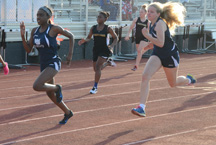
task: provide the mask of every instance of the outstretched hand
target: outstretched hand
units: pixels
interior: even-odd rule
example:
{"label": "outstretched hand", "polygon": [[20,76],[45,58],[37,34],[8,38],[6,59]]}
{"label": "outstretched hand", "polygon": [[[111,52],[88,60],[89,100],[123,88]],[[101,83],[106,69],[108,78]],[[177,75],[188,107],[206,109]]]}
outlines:
{"label": "outstretched hand", "polygon": [[25,34],[25,25],[23,21],[21,22],[20,23],[20,32],[21,36],[24,36]]}

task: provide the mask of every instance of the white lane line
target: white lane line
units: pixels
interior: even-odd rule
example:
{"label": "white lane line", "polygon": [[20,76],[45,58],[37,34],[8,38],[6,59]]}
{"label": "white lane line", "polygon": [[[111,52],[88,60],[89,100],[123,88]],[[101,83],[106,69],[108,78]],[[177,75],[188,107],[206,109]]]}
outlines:
{"label": "white lane line", "polygon": [[[103,87],[115,86],[120,85],[127,85],[131,83],[136,84],[136,83],[140,83],[140,80],[138,80],[134,82],[120,84],[110,85],[103,85],[99,86],[102,88]],[[22,87],[16,87],[6,88],[0,89],[1,90],[5,90],[3,91],[8,90],[22,89],[27,88],[32,88],[32,86],[26,86]],[[82,82],[87,82],[91,80],[83,80],[79,81],[73,81],[61,83],[64,85],[73,83]],[[67,91],[66,92],[68,91],[81,90],[89,89],[89,87],[84,87],[86,88],[82,87],[84,88],[75,89],[65,90],[63,88],[63,91]],[[156,81],[166,80],[166,78],[163,78],[161,79],[153,79],[149,82]],[[198,74],[195,76],[201,76],[205,74],[203,74]],[[0,98],[0,100],[5,99],[7,99],[8,97],[4,97],[5,98]],[[17,96],[14,96],[15,99]],[[13,97],[9,97],[9,98],[14,98]],[[200,84],[198,83],[200,82],[196,83],[196,84]],[[105,77],[104,79],[106,79]],[[67,85],[66,87],[68,87]]]}
{"label": "white lane line", "polygon": [[162,136],[155,137],[142,140],[128,143],[122,145],[132,145],[140,143],[143,143],[156,140],[166,138],[172,137],[185,134],[196,132],[203,130],[208,130],[209,129],[216,128],[216,125],[212,125],[214,126],[209,126],[202,128],[198,129],[190,130],[185,131],[172,134],[169,134]]}
{"label": "white lane line", "polygon": [[[216,105],[212,105],[207,107],[202,107],[191,109],[175,112],[162,114],[153,116],[139,118],[126,120],[122,121],[116,122],[105,124],[93,126],[77,129],[70,130],[61,132],[53,133],[45,135],[33,137],[32,138],[28,138],[19,140],[16,140],[8,142],[3,143],[3,145],[5,145],[10,144],[23,142],[32,140],[39,139],[43,138],[48,137],[59,135],[65,134],[67,133],[71,133],[75,132],[88,130],[92,129],[96,129],[98,128],[111,126],[120,124],[127,123],[135,121],[143,120],[154,118],[167,116],[172,115],[174,115],[182,113],[195,111],[199,110],[208,109],[216,107]],[[215,124],[214,126],[208,126],[204,128],[215,128]],[[196,130],[198,131],[200,129],[193,129],[195,130],[190,130],[184,132],[190,132]],[[168,136],[167,134],[166,136]]]}
{"label": "white lane line", "polygon": [[[104,95],[92,97],[82,98],[67,100],[63,101],[66,102],[64,103],[69,102],[83,100],[91,99],[95,99],[105,97],[113,96],[118,95],[129,94],[139,92],[139,90],[135,91],[132,91],[120,93],[117,93]],[[0,111],[4,111],[16,109],[25,108],[31,107],[40,106],[51,104],[55,104],[51,102],[52,103],[47,103],[37,104],[31,105],[21,106],[9,108],[0,109]],[[150,89],[151,90],[157,90],[169,88],[170,87],[164,87],[160,88]]]}
{"label": "white lane line", "polygon": [[[104,95],[94,97],[82,98],[68,100],[64,100],[65,104],[66,102],[77,101],[87,99],[91,99],[100,98],[106,96],[120,95],[125,94],[136,93],[140,91],[141,90],[136,90],[138,91],[132,91],[120,93],[116,93],[112,94]],[[31,107],[40,106],[44,105],[53,104],[52,102],[50,103],[45,103],[32,105],[22,106],[15,107],[9,108],[0,109],[0,111],[4,111],[16,109]],[[101,88],[104,87],[111,87],[121,85],[121,86],[124,85],[129,85],[139,83],[141,82],[131,82],[129,83],[120,84],[110,85],[106,85],[100,86]],[[167,87],[153,88],[149,90],[151,91],[165,89],[170,88],[169,86]],[[85,88],[75,89],[67,90],[64,91],[69,92],[75,90],[82,90],[89,89],[89,87],[87,87]]]}
{"label": "white lane line", "polygon": [[[100,108],[87,110],[76,112],[72,112],[75,114],[85,113],[92,112],[96,111],[107,110],[115,108],[119,108],[129,106],[136,105],[139,103],[137,102],[135,103],[133,103],[121,105],[108,107],[104,108]],[[63,114],[57,114],[59,115],[55,115],[43,117],[29,119],[16,121],[5,123],[0,124],[0,126],[13,124],[26,122],[38,120],[50,118],[63,116],[61,115]],[[164,99],[160,99],[156,100],[148,101],[148,104],[151,103],[165,101],[170,100],[183,98],[187,97],[191,97],[200,95],[204,95],[209,94],[214,92],[205,92],[207,93],[202,93],[190,95],[181,96],[168,98]]]}
{"label": "white lane line", "polygon": [[[60,72],[60,73],[63,72],[72,71],[85,70],[92,69],[92,67],[83,67],[81,68],[62,69]],[[25,76],[27,75],[31,75],[32,77],[32,73],[30,74],[29,74],[25,72],[24,73],[22,72],[15,72],[17,73],[10,74],[9,78],[10,77],[20,76],[25,75]],[[184,65],[184,63],[192,62],[191,61],[190,59],[182,58],[181,61],[181,65]],[[122,63],[118,64],[118,66],[122,66],[120,67],[132,65],[135,63],[129,63],[125,64]],[[199,67],[201,64],[206,64],[206,62],[201,61],[200,63],[199,61],[199,66],[192,65],[196,67],[195,68]],[[207,57],[210,58],[208,59],[213,58],[212,61],[208,61],[208,63],[212,63],[210,62],[214,63],[215,61],[214,59],[216,58],[209,56],[211,57]],[[29,70],[29,72],[36,72],[36,70]],[[145,62],[144,62],[139,65],[144,65],[147,63]],[[195,58],[193,58],[193,62],[194,61],[197,59]],[[198,59],[196,60],[200,60],[200,58],[196,58]],[[0,75],[0,78],[4,78],[6,77],[1,77]],[[37,71],[38,73],[39,75],[39,71]],[[4,81],[3,79],[2,81]],[[39,70],[39,67],[38,68]],[[28,69],[27,70],[28,72]]]}
{"label": "white lane line", "polygon": [[[188,70],[188,68],[179,69],[179,71],[189,71],[198,70],[196,69],[200,70],[202,69],[202,70],[207,68],[206,66],[202,67],[200,67],[200,63],[198,68],[198,66],[196,67],[193,66],[193,69],[191,66]],[[59,75],[60,73],[60,75],[57,76],[57,78],[63,78],[68,77],[64,75],[64,76],[61,75],[62,73],[66,71],[70,71],[70,69],[65,70],[60,71]],[[22,80],[16,79],[18,80],[13,79],[13,81],[7,80],[3,80],[0,82],[11,83],[9,82],[20,81],[24,81],[21,79]],[[121,70],[123,69],[119,70],[118,70],[114,69],[116,70],[111,71],[113,72],[109,72],[107,73],[112,74],[116,73],[117,70],[118,72],[121,71],[122,73],[122,71],[124,72],[128,70],[129,69]],[[92,74],[93,76],[94,72],[92,70],[91,72],[85,73],[85,75],[89,75]],[[79,74],[75,74],[77,75],[73,75],[72,77],[76,77],[81,75]],[[32,78],[28,79],[25,80],[32,80]],[[163,73],[163,71],[159,72],[157,73]],[[211,68],[215,68],[213,67],[215,66],[211,67]],[[28,77],[30,77],[33,75],[31,74],[32,75]],[[127,66],[125,65],[124,65],[122,66]],[[22,75],[27,75],[25,74],[24,74]],[[84,69],[86,69],[85,67]],[[39,74],[38,72],[37,74]]]}
{"label": "white lane line", "polygon": [[[132,145],[140,143],[143,143],[156,140],[165,138],[172,137],[176,136],[190,133],[199,131],[202,129],[193,129],[195,130],[190,130],[182,132],[175,133],[173,134],[169,134],[162,136],[155,137],[142,140],[129,143],[123,144],[124,145]],[[208,126],[211,128],[215,128],[216,126]]]}

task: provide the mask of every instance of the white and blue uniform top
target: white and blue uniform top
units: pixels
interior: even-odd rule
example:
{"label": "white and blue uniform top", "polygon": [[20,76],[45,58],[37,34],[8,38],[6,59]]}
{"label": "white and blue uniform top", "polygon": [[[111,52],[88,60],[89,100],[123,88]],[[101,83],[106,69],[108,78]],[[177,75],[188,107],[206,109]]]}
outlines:
{"label": "white and blue uniform top", "polygon": [[[165,40],[164,45],[163,47],[159,47],[156,45],[155,44],[153,50],[152,55],[155,55],[162,59],[165,58],[169,57],[177,53],[178,49],[177,46],[174,41],[170,33],[169,28],[167,25],[167,30],[165,32]],[[151,37],[157,38],[157,35],[155,30],[154,30],[156,25],[159,20],[160,20],[164,21],[160,18],[158,18],[158,19],[154,24],[152,27],[150,22],[150,24],[149,33],[153,36]]]}
{"label": "white and blue uniform top", "polygon": [[41,71],[47,67],[51,64],[55,64],[53,63],[55,62],[59,63],[60,59],[58,56],[57,52],[58,48],[57,41],[56,39],[57,35],[53,37],[49,36],[49,32],[51,28],[54,25],[50,24],[49,25],[45,31],[41,33],[39,31],[40,27],[38,27],[34,33],[33,38],[33,42],[34,46],[38,49],[39,53],[41,69]]}

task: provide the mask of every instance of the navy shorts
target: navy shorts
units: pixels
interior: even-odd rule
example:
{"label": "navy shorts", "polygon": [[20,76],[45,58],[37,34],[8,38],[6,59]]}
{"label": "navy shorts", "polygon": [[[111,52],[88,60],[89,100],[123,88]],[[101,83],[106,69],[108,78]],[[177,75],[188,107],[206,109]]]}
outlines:
{"label": "navy shorts", "polygon": [[170,56],[166,58],[160,58],[161,62],[163,67],[170,68],[174,68],[178,66],[179,64],[180,57],[179,56],[179,52],[177,51],[176,53],[171,56]]}
{"label": "navy shorts", "polygon": [[40,64],[40,71],[42,72],[45,68],[50,67],[54,68],[55,70],[59,72],[61,68],[61,61],[57,59],[53,61],[53,62],[45,64]]}
{"label": "navy shorts", "polygon": [[106,59],[112,56],[112,53],[109,51],[105,52],[93,52],[93,62],[96,62],[99,56]]}

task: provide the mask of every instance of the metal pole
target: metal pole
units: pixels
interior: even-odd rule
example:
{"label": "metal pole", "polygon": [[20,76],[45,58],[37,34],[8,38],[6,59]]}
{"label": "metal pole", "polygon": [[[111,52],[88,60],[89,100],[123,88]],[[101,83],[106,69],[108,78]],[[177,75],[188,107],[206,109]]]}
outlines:
{"label": "metal pole", "polygon": [[[50,7],[50,0],[48,0],[48,7]],[[32,0],[32,2],[33,2],[33,1]]]}
{"label": "metal pole", "polygon": [[82,14],[82,0],[80,0],[80,20],[81,22]]}
{"label": "metal pole", "polygon": [[122,0],[120,0],[120,6],[119,4],[120,8],[119,6],[120,15],[118,16],[120,16],[119,20],[119,24],[121,27],[122,19]]}
{"label": "metal pole", "polygon": [[6,18],[7,14],[7,4],[6,0],[4,2],[5,7],[4,5],[4,21],[5,27],[7,24],[7,16]]}
{"label": "metal pole", "polygon": [[86,22],[88,22],[88,0],[86,0]]}
{"label": "metal pole", "polygon": [[206,20],[206,0],[204,0],[204,7],[203,16],[203,20],[201,21],[205,22]]}

